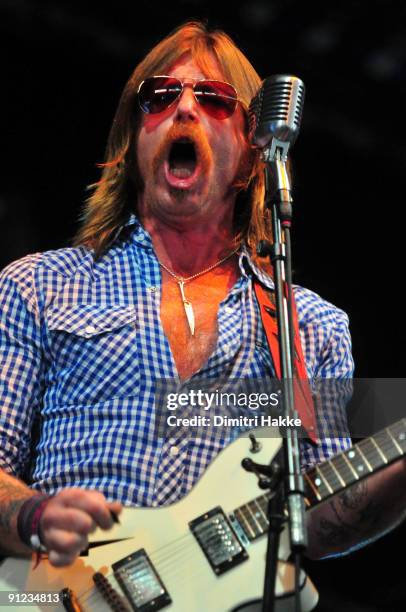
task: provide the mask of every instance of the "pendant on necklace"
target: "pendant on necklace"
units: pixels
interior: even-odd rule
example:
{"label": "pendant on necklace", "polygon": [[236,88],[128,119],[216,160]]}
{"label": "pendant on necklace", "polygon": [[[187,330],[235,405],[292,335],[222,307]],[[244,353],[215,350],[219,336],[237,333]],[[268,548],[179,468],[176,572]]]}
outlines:
{"label": "pendant on necklace", "polygon": [[179,279],[178,281],[179,286],[184,307],[185,312],[188,322],[189,327],[191,332],[191,335],[194,336],[195,326],[195,320],[193,308],[191,302],[186,299],[184,291],[184,287],[185,281]]}

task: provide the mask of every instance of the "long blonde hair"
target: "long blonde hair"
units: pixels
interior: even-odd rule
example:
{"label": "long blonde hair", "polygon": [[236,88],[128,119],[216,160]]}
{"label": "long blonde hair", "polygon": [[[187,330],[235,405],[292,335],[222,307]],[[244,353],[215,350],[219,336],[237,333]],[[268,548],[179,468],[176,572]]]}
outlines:
{"label": "long blonde hair", "polygon": [[[180,26],[153,48],[135,69],[124,88],[110,131],[100,181],[88,187],[92,192],[85,205],[81,226],[74,240],[74,245],[84,245],[93,249],[96,257],[100,256],[114,240],[131,215],[136,210],[137,194],[142,188],[135,155],[141,113],[137,104],[137,91],[140,83],[146,78],[155,74],[165,74],[165,70],[186,53],[190,54],[204,75],[213,78],[210,57],[216,59],[225,80],[235,86],[242,104],[247,109],[252,98],[260,88],[261,80],[252,65],[227,34],[220,30],[209,31],[204,23],[193,21]],[[263,174],[258,155],[253,154],[250,171],[244,182],[238,186],[234,219],[237,242],[245,241],[254,253],[258,241],[269,236],[269,217],[263,203]]]}

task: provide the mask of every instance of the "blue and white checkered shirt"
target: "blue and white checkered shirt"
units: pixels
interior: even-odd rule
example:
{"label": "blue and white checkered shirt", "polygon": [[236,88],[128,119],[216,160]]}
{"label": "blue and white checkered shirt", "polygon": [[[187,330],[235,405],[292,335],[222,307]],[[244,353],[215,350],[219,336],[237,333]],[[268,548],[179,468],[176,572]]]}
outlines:
{"label": "blue and white checkered shirt", "polygon": [[[117,242],[97,262],[87,248],[72,248],[31,255],[9,265],[2,273],[0,287],[0,465],[11,474],[29,479],[32,488],[51,493],[68,486],[98,489],[110,500],[119,500],[128,505],[159,505],[172,502],[186,494],[227,441],[214,437],[159,438],[154,433],[154,390],[157,379],[178,379],[176,366],[160,320],[161,274],[150,237],[133,217],[134,230],[126,243]],[[253,291],[252,280],[254,274],[269,288],[273,288],[273,280],[254,266],[244,249],[239,260],[241,275],[219,308],[217,346],[197,377],[239,379],[272,376],[273,368]],[[352,375],[353,367],[347,315],[309,290],[295,286],[301,337],[309,378],[346,378]],[[330,436],[327,422],[321,444],[316,447],[303,440],[302,467],[307,467],[345,449],[351,443],[347,437]],[[344,400],[336,407],[335,426],[346,432]]]}

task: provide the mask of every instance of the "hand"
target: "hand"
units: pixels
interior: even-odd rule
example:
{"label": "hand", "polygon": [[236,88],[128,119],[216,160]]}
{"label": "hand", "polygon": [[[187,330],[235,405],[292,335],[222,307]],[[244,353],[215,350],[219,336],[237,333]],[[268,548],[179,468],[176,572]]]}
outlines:
{"label": "hand", "polygon": [[114,523],[111,512],[118,514],[122,508],[121,504],[117,502],[108,503],[102,493],[76,488],[67,488],[54,496],[47,504],[40,520],[40,539],[49,551],[48,558],[51,564],[56,567],[66,566],[74,562],[79,553],[88,546],[88,534],[94,532],[99,527],[106,530],[111,528]]}

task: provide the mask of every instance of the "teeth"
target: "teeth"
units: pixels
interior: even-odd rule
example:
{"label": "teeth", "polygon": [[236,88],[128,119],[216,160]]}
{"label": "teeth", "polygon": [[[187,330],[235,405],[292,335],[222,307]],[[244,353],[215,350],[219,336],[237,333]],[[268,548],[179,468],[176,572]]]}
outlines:
{"label": "teeth", "polygon": [[190,177],[193,173],[193,172],[190,168],[182,167],[175,167],[171,168],[171,174],[179,178],[186,178]]}

